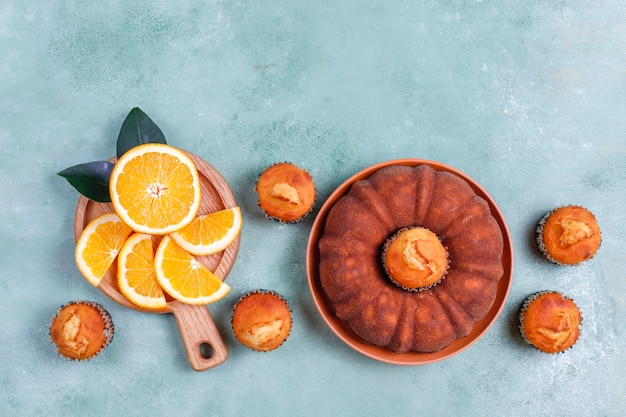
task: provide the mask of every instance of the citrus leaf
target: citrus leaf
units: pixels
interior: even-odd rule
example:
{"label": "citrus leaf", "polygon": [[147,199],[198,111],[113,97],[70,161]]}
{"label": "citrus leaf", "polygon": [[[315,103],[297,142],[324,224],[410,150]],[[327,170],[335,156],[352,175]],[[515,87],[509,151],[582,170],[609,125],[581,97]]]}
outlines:
{"label": "citrus leaf", "polygon": [[121,157],[125,152],[134,147],[146,143],[166,143],[165,137],[159,127],[139,108],[135,107],[128,114],[121,127],[117,142],[117,158]]}
{"label": "citrus leaf", "polygon": [[95,161],[73,166],[56,173],[60,176],[65,178],[76,190],[89,199],[99,202],[110,202],[109,185],[109,180],[114,164],[107,161]]}

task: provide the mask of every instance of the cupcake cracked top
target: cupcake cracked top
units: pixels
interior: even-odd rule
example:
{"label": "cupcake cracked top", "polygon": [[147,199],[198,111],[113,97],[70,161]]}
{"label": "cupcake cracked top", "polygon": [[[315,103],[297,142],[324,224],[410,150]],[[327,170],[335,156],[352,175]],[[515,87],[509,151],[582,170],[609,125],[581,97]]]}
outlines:
{"label": "cupcake cracked top", "polygon": [[238,341],[244,345],[256,351],[269,351],[278,348],[287,339],[292,327],[292,316],[290,307],[286,299],[274,291],[264,290],[257,290],[242,296],[234,306],[231,322],[233,331]]}
{"label": "cupcake cracked top", "polygon": [[291,163],[282,162],[273,165],[263,171],[258,180],[255,189],[258,195],[258,204],[268,217],[284,222],[296,222],[303,218],[310,213],[314,205],[316,197],[316,189],[311,175],[305,170]]}
{"label": "cupcake cracked top", "polygon": [[575,265],[592,258],[600,247],[601,241],[601,233],[595,217],[589,210],[579,206],[564,206],[552,211],[542,218],[537,228],[537,242],[540,250],[552,262],[565,265]]}
{"label": "cupcake cracked top", "polygon": [[387,240],[383,248],[383,264],[388,277],[397,285],[409,291],[415,291],[427,288],[439,282],[446,272],[448,267],[448,255],[446,249],[435,233],[426,228],[420,227],[411,227],[400,230]]}
{"label": "cupcake cracked top", "polygon": [[525,340],[536,348],[546,353],[560,353],[570,348],[578,341],[582,319],[580,311],[573,300],[556,291],[545,291],[533,295],[527,298],[520,312],[520,331]]}
{"label": "cupcake cracked top", "polygon": [[109,313],[99,304],[89,301],[73,301],[64,305],[58,310],[51,323],[50,332],[50,337],[58,349],[58,353],[63,357],[74,360],[88,360],[100,353],[112,340],[114,332],[114,327]]}

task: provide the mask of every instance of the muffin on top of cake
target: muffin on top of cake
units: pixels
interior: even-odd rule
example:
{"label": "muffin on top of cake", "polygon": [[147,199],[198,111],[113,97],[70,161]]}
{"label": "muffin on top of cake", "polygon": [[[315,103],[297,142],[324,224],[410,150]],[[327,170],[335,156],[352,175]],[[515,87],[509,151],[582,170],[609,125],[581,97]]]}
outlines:
{"label": "muffin on top of cake", "polygon": [[445,274],[448,268],[448,254],[442,243],[435,233],[426,228],[420,227],[408,227],[400,230],[386,241],[383,247],[382,259],[384,268],[390,280],[404,289],[411,291],[419,291],[430,287],[439,282]]}

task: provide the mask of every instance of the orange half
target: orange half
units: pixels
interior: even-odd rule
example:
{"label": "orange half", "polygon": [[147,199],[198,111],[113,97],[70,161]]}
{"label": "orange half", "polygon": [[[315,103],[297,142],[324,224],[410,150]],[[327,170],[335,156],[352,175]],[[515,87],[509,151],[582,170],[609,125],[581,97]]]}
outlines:
{"label": "orange half", "polygon": [[161,143],[149,143],[134,147],[121,156],[113,168],[110,179],[109,188],[112,203],[118,216],[134,230],[141,233],[160,235],[171,233],[189,224],[196,217],[201,201],[201,193],[199,177],[195,163],[181,150]]}

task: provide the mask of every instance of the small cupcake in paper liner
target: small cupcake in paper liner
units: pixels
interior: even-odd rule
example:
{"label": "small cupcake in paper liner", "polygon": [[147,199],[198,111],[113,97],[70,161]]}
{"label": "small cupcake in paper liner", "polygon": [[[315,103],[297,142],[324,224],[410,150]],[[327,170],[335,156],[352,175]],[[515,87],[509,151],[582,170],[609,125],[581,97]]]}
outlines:
{"label": "small cupcake in paper liner", "polygon": [[110,314],[100,304],[90,301],[72,301],[60,307],[52,320],[50,330],[50,338],[57,347],[59,355],[69,360],[85,361],[91,359],[97,355],[112,341],[114,333],[114,326]]}
{"label": "small cupcake in paper liner", "polygon": [[536,230],[536,241],[539,249],[546,258],[552,262],[561,265],[577,265],[592,258],[598,250],[601,244],[601,232],[595,217],[589,210],[580,206],[568,205],[550,211],[539,221]]}
{"label": "small cupcake in paper liner", "polygon": [[384,243],[381,256],[384,269],[389,279],[398,286],[408,291],[422,291],[430,288],[439,283],[445,276],[449,267],[447,250],[437,235],[428,229],[420,226],[400,229],[395,233]]}
{"label": "small cupcake in paper liner", "polygon": [[313,179],[307,171],[289,162],[281,162],[273,165],[264,170],[259,177],[255,186],[255,190],[258,195],[258,205],[267,217],[283,223],[295,223],[307,216],[313,209],[317,194]]}
{"label": "small cupcake in paper liner", "polygon": [[276,349],[282,345],[289,335],[292,327],[292,313],[288,302],[276,292],[267,290],[255,290],[240,297],[233,308],[231,323],[234,334],[238,341],[253,350],[266,352]]}
{"label": "small cupcake in paper liner", "polygon": [[529,296],[524,302],[519,314],[519,329],[524,340],[537,349],[545,353],[554,354],[563,352],[571,348],[579,339],[582,322],[582,316],[578,307],[573,300],[556,291],[542,291]]}

